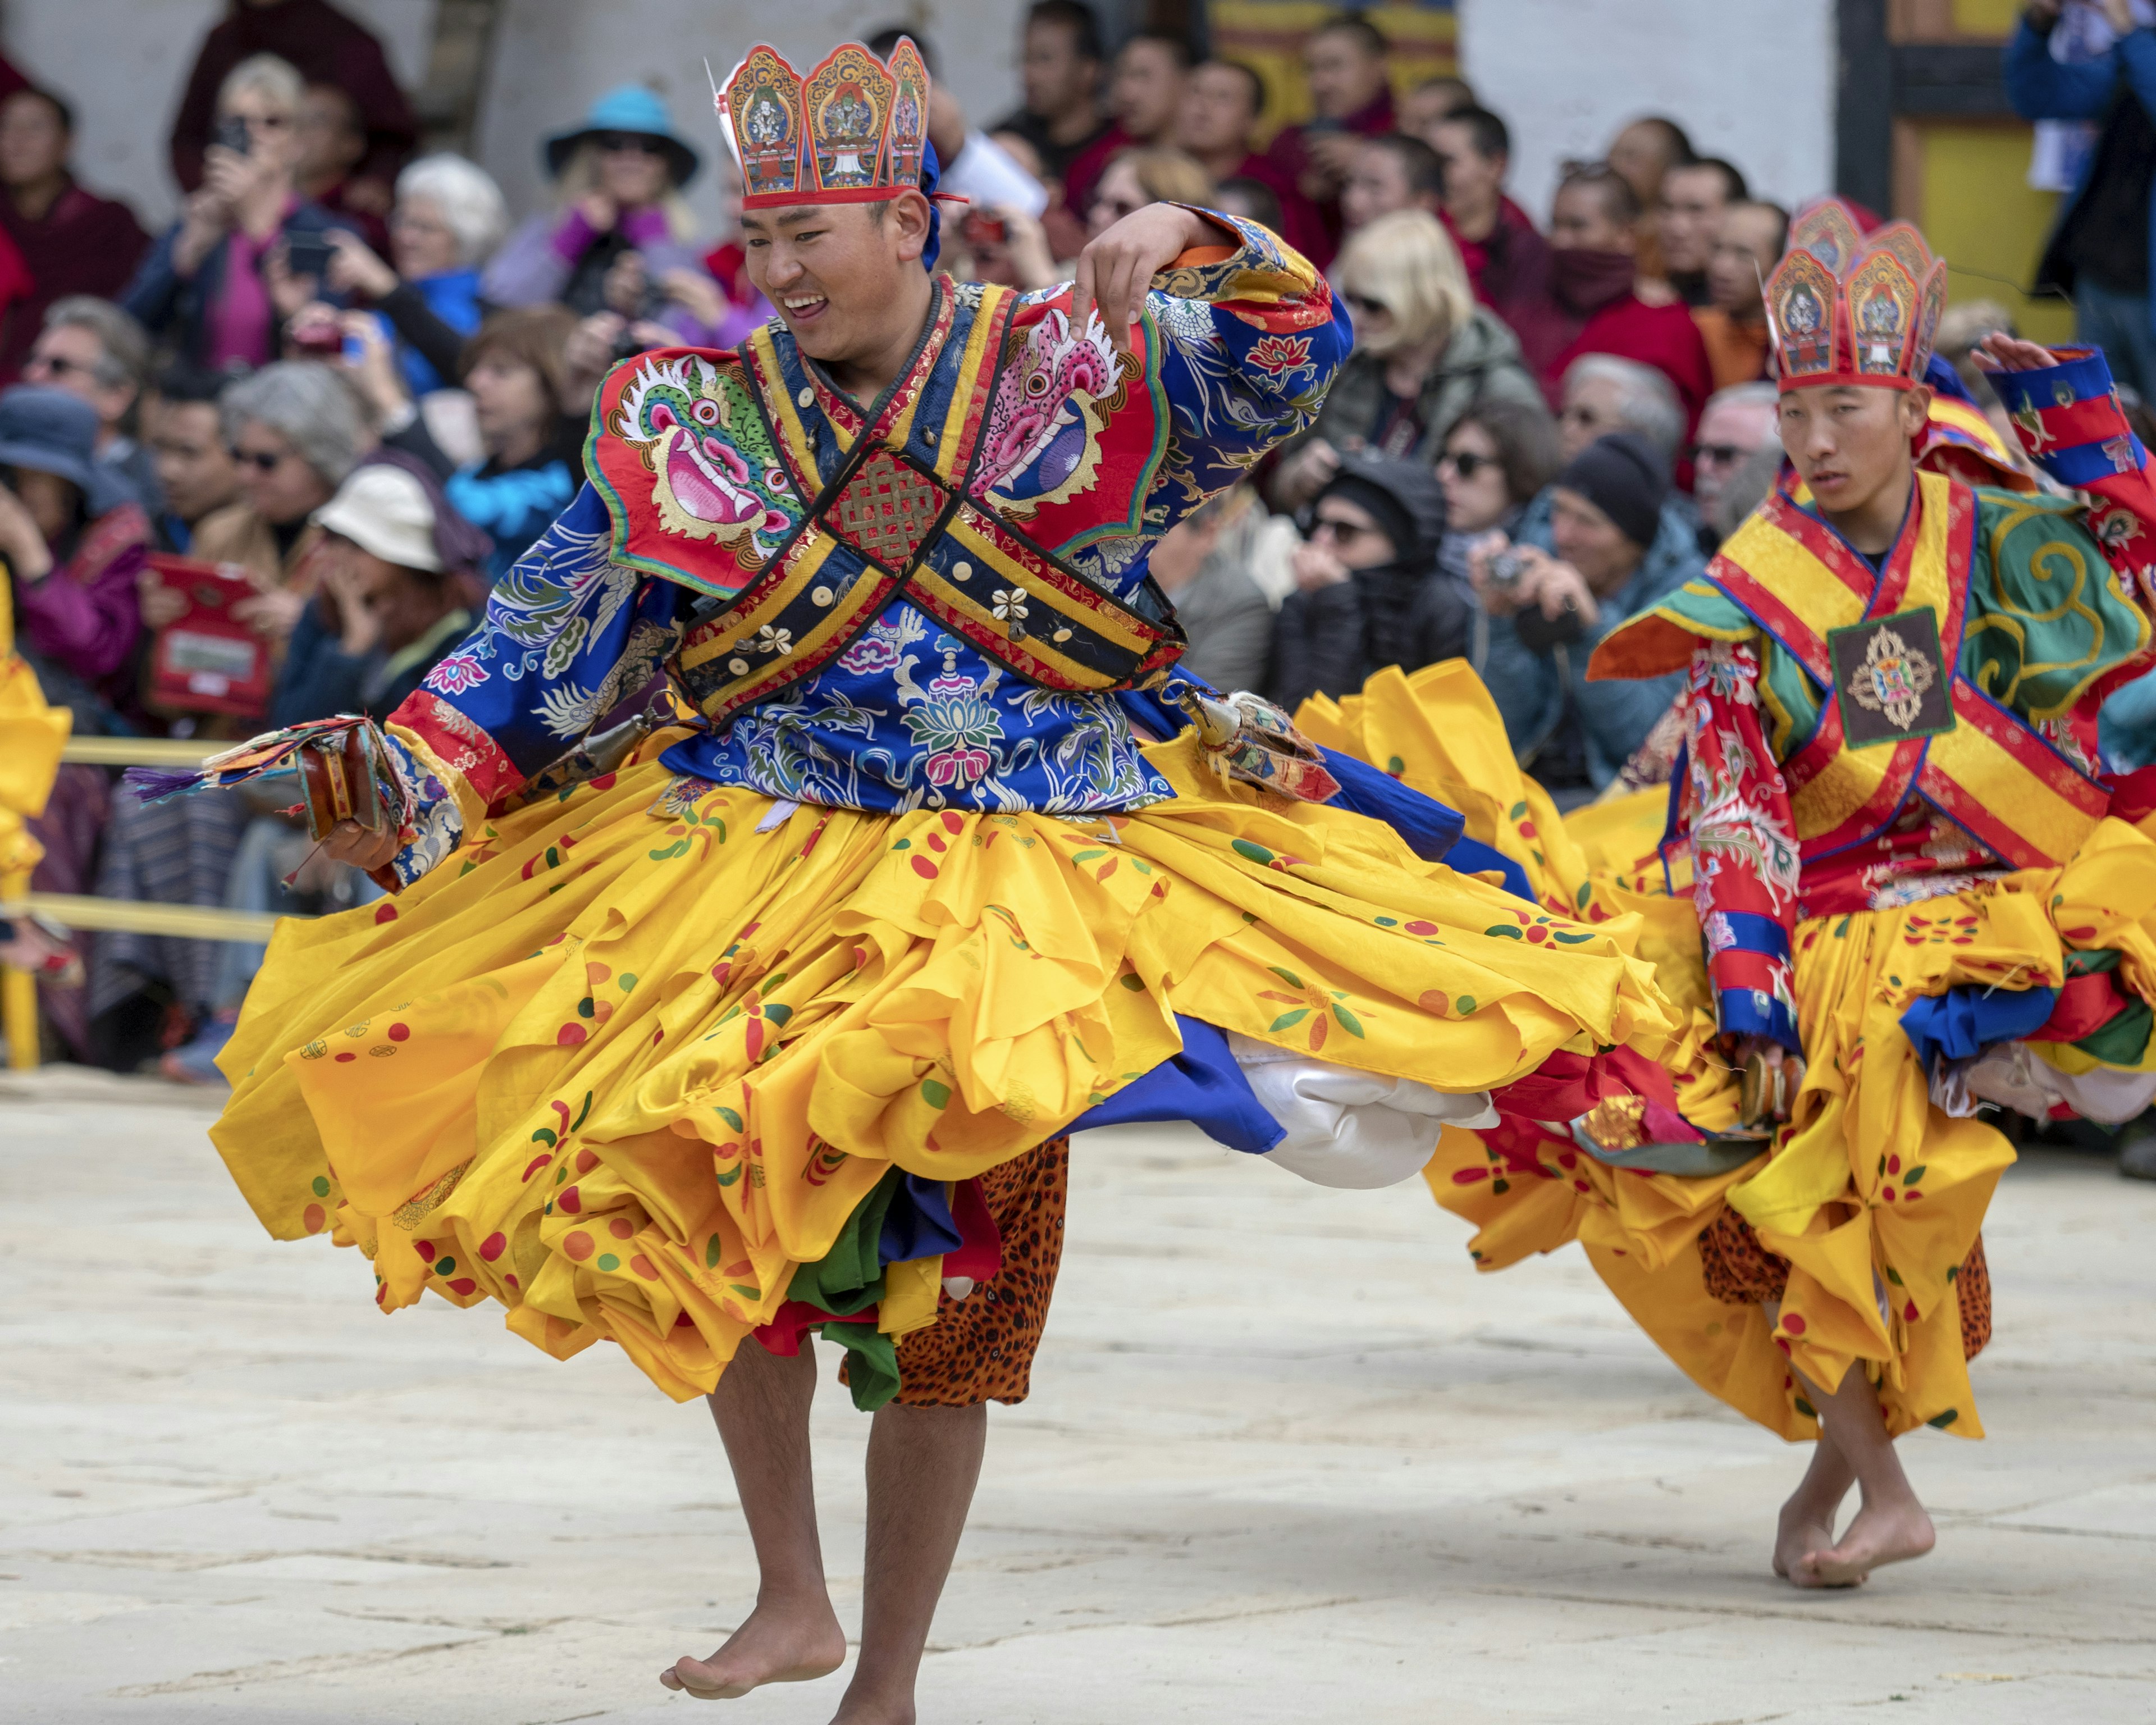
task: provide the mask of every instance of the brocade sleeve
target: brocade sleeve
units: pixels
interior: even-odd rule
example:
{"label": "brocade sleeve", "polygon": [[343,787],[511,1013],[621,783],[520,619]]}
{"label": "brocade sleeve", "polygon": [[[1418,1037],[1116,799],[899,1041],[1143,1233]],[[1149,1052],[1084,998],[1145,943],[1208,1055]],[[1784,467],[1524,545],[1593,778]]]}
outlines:
{"label": "brocade sleeve", "polygon": [[644,685],[671,653],[681,633],[686,589],[610,560],[610,523],[603,503],[588,485],[496,585],[475,631],[432,668],[419,689],[391,715],[387,731],[413,794],[416,815],[392,870],[406,885],[442,860],[490,806],[574,748],[599,718]]}
{"label": "brocade sleeve", "polygon": [[1800,1055],[1790,960],[1799,869],[1789,792],[1764,735],[1758,694],[1759,658],[1749,644],[1714,643],[1702,647],[1691,659],[1681,825],[1689,834],[1694,862],[1694,902],[1704,938],[1720,1028],[1727,1034],[1766,1037]]}

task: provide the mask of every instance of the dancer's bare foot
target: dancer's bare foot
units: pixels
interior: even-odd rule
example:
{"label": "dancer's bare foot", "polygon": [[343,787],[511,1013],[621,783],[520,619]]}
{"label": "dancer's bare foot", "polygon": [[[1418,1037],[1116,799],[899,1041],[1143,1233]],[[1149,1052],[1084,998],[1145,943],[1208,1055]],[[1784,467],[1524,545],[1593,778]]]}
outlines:
{"label": "dancer's bare foot", "polygon": [[916,1712],[911,1695],[895,1698],[857,1697],[850,1690],[829,1725],[916,1725]]}
{"label": "dancer's bare foot", "polygon": [[1799,1565],[1816,1554],[1830,1549],[1834,1544],[1834,1506],[1823,1509],[1804,1500],[1801,1491],[1785,1502],[1779,1513],[1773,1563],[1775,1575],[1794,1580]]}
{"label": "dancer's bare foot", "polygon": [[1833,1530],[1841,1507],[1856,1480],[1855,1472],[1831,1436],[1823,1430],[1815,1445],[1803,1479],[1782,1507],[1779,1517],[1773,1566],[1775,1574],[1790,1579],[1799,1561],[1831,1548],[1835,1543]]}
{"label": "dancer's bare foot", "polygon": [[1937,1539],[1933,1525],[1920,1504],[1912,1497],[1878,1506],[1865,1502],[1840,1544],[1803,1556],[1793,1565],[1789,1579],[1799,1587],[1852,1587],[1864,1583],[1873,1568],[1924,1556],[1933,1549]]}
{"label": "dancer's bare foot", "polygon": [[792,1603],[760,1600],[747,1619],[708,1661],[684,1657],[660,1675],[661,1685],[701,1699],[736,1699],[767,1683],[814,1681],[834,1672],[845,1662],[846,1637],[826,1597]]}

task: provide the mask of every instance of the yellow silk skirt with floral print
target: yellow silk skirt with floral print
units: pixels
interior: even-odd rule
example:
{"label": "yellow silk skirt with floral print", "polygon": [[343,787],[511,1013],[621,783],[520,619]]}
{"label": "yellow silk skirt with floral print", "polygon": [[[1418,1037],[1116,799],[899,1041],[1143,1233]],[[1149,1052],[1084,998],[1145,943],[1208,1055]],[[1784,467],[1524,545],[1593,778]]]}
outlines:
{"label": "yellow silk skirt with floral print", "polygon": [[72,722],[68,709],[49,707],[30,666],[14,653],[11,599],[3,583],[0,584],[0,877],[30,873],[42,856],[42,848],[27,829],[26,819],[42,814],[52,788]]}
{"label": "yellow silk skirt with floral print", "polygon": [[[1486,883],[1417,860],[1388,827],[1355,815],[1223,785],[1188,737],[1147,751],[1178,794],[1124,818],[922,811],[895,817],[784,804],[676,778],[654,760],[499,819],[398,899],[280,929],[221,1063],[235,1090],[213,1137],[264,1226],[282,1239],[325,1233],[367,1254],[385,1310],[434,1292],[459,1305],[499,1301],[512,1330],[560,1358],[609,1337],[677,1399],[709,1390],[743,1337],[777,1316],[796,1267],[821,1259],[887,1169],[959,1180],[1015,1158],[1179,1049],[1177,1012],[1340,1064],[1467,1092],[1510,1082],[1560,1050],[1661,1049],[1671,1024],[1645,966],[1599,931],[1524,908]],[[933,1317],[937,1266],[895,1266],[879,1324],[896,1335]]]}
{"label": "yellow silk skirt with floral print", "polygon": [[[1797,1375],[1830,1386],[1859,1368],[1876,1386],[1891,1430],[1927,1424],[1981,1436],[1966,1367],[1957,1281],[2012,1148],[1993,1127],[1933,1105],[1928,1076],[1899,1020],[1914,1000],[1956,987],[2058,987],[2071,950],[2118,952],[2120,984],[2142,1000],[2156,1001],[2156,843],[2134,826],[2104,820],[2064,869],[2025,871],[1906,906],[1800,922],[1793,938],[1794,980],[1807,1069],[1791,1126],[1747,1164],[1717,1175],[1686,1176],[1614,1167],[1580,1151],[1560,1123],[1500,1137],[1447,1127],[1424,1178],[1440,1204],[1477,1225],[1470,1249],[1480,1268],[1494,1271],[1576,1240],[1634,1318],[1695,1382],[1750,1418],[1791,1439],[1816,1436],[1817,1420]],[[1712,1002],[1691,903],[1666,896],[1655,852],[1667,802],[1657,791],[1587,808],[1559,823],[1540,789],[1512,769],[1501,721],[1472,672],[1456,660],[1409,678],[1387,672],[1329,715],[1306,704],[1297,721],[1324,742],[1356,753],[1468,811],[1470,834],[1520,861],[1544,901],[1568,903],[1653,966],[1657,983],[1686,1021],[1664,1055],[1685,1117],[1710,1132],[1735,1122],[1735,1081],[1713,1047]],[[1761,1304],[1727,1304],[1709,1291],[1700,1237],[1727,1214],[1743,1219],[1761,1245],[1790,1266],[1776,1322]],[[2046,1045],[2044,1056],[2070,1072],[2097,1065],[2070,1046]]]}

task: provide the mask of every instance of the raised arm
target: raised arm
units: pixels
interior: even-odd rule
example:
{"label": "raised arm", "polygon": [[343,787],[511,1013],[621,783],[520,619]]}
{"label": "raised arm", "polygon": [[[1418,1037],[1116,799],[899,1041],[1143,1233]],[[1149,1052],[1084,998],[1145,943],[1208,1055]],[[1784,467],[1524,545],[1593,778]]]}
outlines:
{"label": "raised arm", "polygon": [[1161,336],[1151,367],[1169,405],[1173,443],[1163,473],[1176,479],[1166,525],[1202,498],[1231,486],[1272,448],[1313,424],[1327,389],[1352,344],[1353,329],[1315,267],[1263,228],[1230,215],[1166,203],[1149,205],[1116,223],[1082,252],[1071,294],[1072,325],[1081,328],[1089,307],[1096,303],[1112,340],[1127,349],[1141,304]]}
{"label": "raised arm", "polygon": [[2099,499],[2089,523],[2116,566],[2131,572],[2156,562],[2156,475],[2150,471],[2148,454],[2123,415],[2105,358],[2098,350],[2077,347],[2051,351],[2029,341],[1994,334],[1978,351],[1978,357],[2008,411],[2015,432],[2030,456],[2060,484]]}
{"label": "raised arm", "polygon": [[2057,18],[2056,7],[2041,27],[2025,16],[2008,44],[2004,58],[2003,77],[2007,100],[2017,115],[2026,120],[2091,120],[2101,117],[2117,85],[2121,69],[2117,49],[2090,62],[2065,63],[2051,59],[2049,36]]}

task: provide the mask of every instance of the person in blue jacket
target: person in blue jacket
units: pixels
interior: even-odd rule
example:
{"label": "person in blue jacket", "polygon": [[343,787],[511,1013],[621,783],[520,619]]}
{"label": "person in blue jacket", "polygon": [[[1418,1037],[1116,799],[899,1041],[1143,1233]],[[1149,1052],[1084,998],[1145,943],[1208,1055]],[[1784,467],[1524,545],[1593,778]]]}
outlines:
{"label": "person in blue jacket", "polygon": [[2152,197],[2156,188],[2156,32],[2137,23],[2130,0],[2103,0],[2103,10],[2118,39],[2102,56],[2073,63],[2053,59],[2051,38],[2062,13],[2062,0],[2031,0],[2006,49],[2003,80],[2015,112],[2027,119],[2101,121],[2099,137],[2079,182],[2066,200],[2039,264],[2033,290],[2055,289],[2071,295],[2076,309],[2077,338],[2102,349],[2116,377],[2147,397],[2156,393],[2156,323],[2151,323]]}

